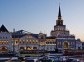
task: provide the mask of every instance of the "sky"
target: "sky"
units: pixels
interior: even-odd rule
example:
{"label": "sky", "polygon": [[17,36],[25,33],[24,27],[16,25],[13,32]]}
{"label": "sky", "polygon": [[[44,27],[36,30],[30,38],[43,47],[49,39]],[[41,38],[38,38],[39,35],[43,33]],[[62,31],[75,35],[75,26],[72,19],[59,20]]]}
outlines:
{"label": "sky", "polygon": [[64,22],[64,25],[66,25],[66,27],[69,31],[70,29],[70,34],[73,34],[77,37],[75,38],[80,38],[83,42],[84,40],[83,36],[84,38],[84,0],[0,0],[0,27],[3,23],[9,31],[12,32],[14,28],[17,31],[22,29],[29,32],[34,33],[41,33],[39,32],[45,33],[49,36],[50,35],[50,31],[54,29],[54,25],[56,25],[57,16],[58,16],[59,3],[60,3],[62,18]]}

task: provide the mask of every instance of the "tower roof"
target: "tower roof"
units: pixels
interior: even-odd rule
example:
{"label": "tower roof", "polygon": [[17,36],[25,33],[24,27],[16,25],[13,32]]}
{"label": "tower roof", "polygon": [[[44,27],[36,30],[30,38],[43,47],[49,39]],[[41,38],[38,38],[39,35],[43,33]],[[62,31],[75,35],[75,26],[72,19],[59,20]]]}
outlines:
{"label": "tower roof", "polygon": [[58,25],[62,26],[63,24],[62,16],[61,15],[61,11],[60,6],[59,4],[59,9],[58,16],[58,20],[56,20],[56,25]]}
{"label": "tower roof", "polygon": [[0,32],[9,32],[3,24],[2,25],[0,28]]}
{"label": "tower roof", "polygon": [[61,17],[61,10],[59,5],[59,8],[58,17]]}

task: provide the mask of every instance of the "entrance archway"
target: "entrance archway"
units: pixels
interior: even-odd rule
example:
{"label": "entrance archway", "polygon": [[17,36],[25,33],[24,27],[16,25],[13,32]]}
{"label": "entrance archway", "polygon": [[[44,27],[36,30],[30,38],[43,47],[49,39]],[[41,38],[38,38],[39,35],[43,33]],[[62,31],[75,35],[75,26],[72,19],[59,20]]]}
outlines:
{"label": "entrance archway", "polygon": [[0,46],[0,52],[2,52],[3,53],[8,51],[8,48],[6,46],[2,46],[1,48]]}
{"label": "entrance archway", "polygon": [[69,47],[69,43],[67,41],[63,43],[65,44],[63,45],[64,49],[68,49]]}
{"label": "entrance archway", "polygon": [[26,50],[32,50],[32,47],[28,46],[27,45]]}

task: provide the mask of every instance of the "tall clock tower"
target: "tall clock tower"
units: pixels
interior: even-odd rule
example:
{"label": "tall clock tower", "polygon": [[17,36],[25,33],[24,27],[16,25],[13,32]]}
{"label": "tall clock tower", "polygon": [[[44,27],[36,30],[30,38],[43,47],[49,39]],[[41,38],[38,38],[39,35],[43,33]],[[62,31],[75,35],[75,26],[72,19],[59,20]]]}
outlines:
{"label": "tall clock tower", "polygon": [[69,32],[70,31],[66,30],[66,25],[63,24],[63,20],[62,19],[60,6],[59,6],[58,19],[56,21],[56,25],[54,26],[54,30],[51,31],[51,36],[57,37],[60,36],[69,36]]}

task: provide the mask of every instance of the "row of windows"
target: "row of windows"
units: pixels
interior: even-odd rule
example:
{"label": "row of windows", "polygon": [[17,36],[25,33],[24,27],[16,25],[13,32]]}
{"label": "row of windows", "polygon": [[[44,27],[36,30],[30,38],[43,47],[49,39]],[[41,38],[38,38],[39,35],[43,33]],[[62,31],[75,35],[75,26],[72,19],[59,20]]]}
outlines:
{"label": "row of windows", "polygon": [[33,42],[37,42],[39,41],[35,40],[29,39],[31,40],[21,40],[19,41],[23,41],[30,42],[28,41]]}
{"label": "row of windows", "polygon": [[[22,42],[24,43],[35,42],[33,43],[37,42],[36,43],[39,41],[35,40],[20,40],[20,44]],[[19,43],[19,40],[15,40],[15,43]]]}
{"label": "row of windows", "polygon": [[76,43],[74,42],[70,42],[71,45]]}
{"label": "row of windows", "polygon": [[62,45],[62,42],[57,42],[58,45]]}
{"label": "row of windows", "polygon": [[[56,46],[59,48],[63,48],[65,46],[60,45]],[[71,48],[74,48],[76,46],[74,45],[72,45],[67,47]]]}
{"label": "row of windows", "polygon": [[28,46],[26,47],[20,47],[20,50],[36,50],[38,48],[36,47],[32,47]]}
{"label": "row of windows", "polygon": [[56,44],[56,42],[46,42],[46,44]]}
{"label": "row of windows", "polygon": [[6,41],[0,41],[0,44],[8,44],[10,42]]}
{"label": "row of windows", "polygon": [[[72,45],[76,44],[74,43],[76,42],[70,42],[67,44]],[[64,43],[62,42],[57,42],[58,45],[62,45]]]}
{"label": "row of windows", "polygon": [[26,43],[30,44],[34,44],[39,42],[18,42],[21,44],[28,44]]}
{"label": "row of windows", "polygon": [[47,39],[46,42],[49,41],[56,41],[53,39],[54,40],[51,39]]}
{"label": "row of windows", "polygon": [[59,45],[56,47],[61,48],[62,48],[62,45]]}
{"label": "row of windows", "polygon": [[32,38],[32,36],[27,36],[27,38]]}
{"label": "row of windows", "polygon": [[1,37],[0,38],[1,39],[7,39],[7,37],[3,37],[5,36]]}
{"label": "row of windows", "polygon": [[55,28],[55,30],[64,30],[64,28]]}
{"label": "row of windows", "polygon": [[56,48],[50,47],[45,48],[48,50],[52,50]]}

